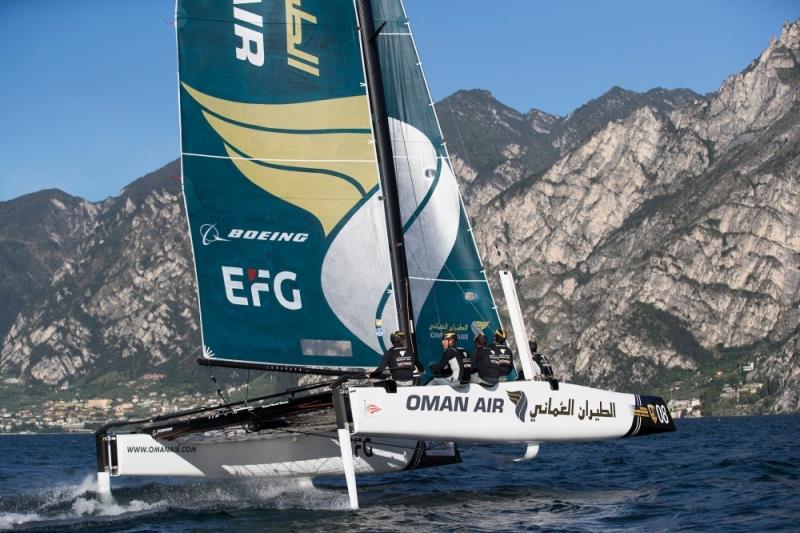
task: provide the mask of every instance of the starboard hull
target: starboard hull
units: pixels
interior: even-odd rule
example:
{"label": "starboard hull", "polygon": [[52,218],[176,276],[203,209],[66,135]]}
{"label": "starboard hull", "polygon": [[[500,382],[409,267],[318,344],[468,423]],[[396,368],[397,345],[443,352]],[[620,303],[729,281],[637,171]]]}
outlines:
{"label": "starboard hull", "polygon": [[660,397],[620,393],[563,383],[555,391],[548,381],[518,381],[501,383],[492,387],[475,384],[452,386],[443,385],[399,388],[394,393],[378,387],[369,388],[353,387],[349,390],[354,435],[470,442],[545,442],[602,440],[676,430],[664,401]]}

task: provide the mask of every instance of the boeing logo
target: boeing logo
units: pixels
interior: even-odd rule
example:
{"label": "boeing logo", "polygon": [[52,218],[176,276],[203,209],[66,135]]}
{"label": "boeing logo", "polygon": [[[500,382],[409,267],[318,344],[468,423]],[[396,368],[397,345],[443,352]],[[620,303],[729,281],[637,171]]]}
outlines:
{"label": "boeing logo", "polygon": [[269,241],[288,242],[305,242],[308,238],[308,233],[301,233],[270,231],[245,230],[234,228],[226,235],[230,239],[237,239]]}
{"label": "boeing logo", "polygon": [[231,229],[225,237],[221,236],[215,224],[203,224],[200,228],[200,232],[202,239],[202,244],[205,246],[218,242],[228,242],[239,239],[250,240],[282,242],[301,243],[308,240],[309,233],[301,233],[278,231],[249,230],[237,228]]}
{"label": "boeing logo", "polygon": [[205,224],[200,227],[200,232],[202,239],[202,243],[205,247],[215,242],[228,242],[230,239],[221,238],[215,224]]}

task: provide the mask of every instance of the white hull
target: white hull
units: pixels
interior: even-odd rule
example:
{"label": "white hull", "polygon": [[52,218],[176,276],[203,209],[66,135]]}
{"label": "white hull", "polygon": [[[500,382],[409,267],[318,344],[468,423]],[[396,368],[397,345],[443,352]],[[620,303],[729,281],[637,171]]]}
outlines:
{"label": "white hull", "polygon": [[402,387],[392,394],[379,387],[366,388],[356,387],[349,389],[354,435],[469,442],[544,442],[600,440],[675,430],[667,409],[660,398],[613,392],[564,383],[555,391],[547,381],[518,381],[503,383],[490,387],[474,384],[455,386]]}
{"label": "white hull", "polygon": [[[252,437],[241,439],[223,439],[211,442],[160,441],[145,433],[116,434],[108,444],[115,446],[115,463],[110,464],[112,475],[228,478],[251,477],[283,477],[292,476],[313,477],[339,474],[343,472],[342,457],[336,433],[332,432],[323,436],[309,435],[281,436],[277,438]],[[384,439],[374,442],[369,438],[351,438],[354,471],[359,474],[373,474],[399,471],[410,467],[419,459],[418,440]],[[451,448],[451,454],[455,457],[455,449]]]}

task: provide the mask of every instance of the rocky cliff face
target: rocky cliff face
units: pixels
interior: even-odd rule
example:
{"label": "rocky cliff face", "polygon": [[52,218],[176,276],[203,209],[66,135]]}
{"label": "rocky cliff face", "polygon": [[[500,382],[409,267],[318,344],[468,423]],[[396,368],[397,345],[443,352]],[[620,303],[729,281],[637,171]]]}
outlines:
{"label": "rocky cliff face", "polygon": [[[157,368],[169,370],[179,364],[194,364],[191,352],[199,343],[194,282],[179,183],[179,164],[175,162],[131,184],[120,196],[95,204],[70,198],[59,192],[45,191],[16,200],[13,210],[0,205],[0,213],[24,226],[38,228],[37,245],[27,247],[27,268],[8,270],[23,279],[37,265],[48,265],[35,297],[20,301],[15,318],[5,336],[0,354],[0,368],[3,378],[63,387],[76,380],[97,378],[110,371],[121,371],[123,375],[137,376]],[[15,299],[7,289],[2,296]]]}
{"label": "rocky cliff face", "polygon": [[[767,411],[800,409],[800,161],[800,23],[785,26],[781,34],[746,70],[729,78],[716,93],[704,97],[687,90],[655,89],[642,94],[615,88],[563,118],[535,110],[522,114],[499,103],[486,91],[460,91],[437,106],[481,251],[491,272],[509,265],[516,270],[527,319],[564,378],[626,390],[652,387],[679,396],[716,393],[747,361],[757,363],[745,379],[763,384]],[[191,259],[175,162],[133,183],[120,196],[95,204],[55,191],[45,191],[0,204],[0,296],[6,304],[0,312],[0,380],[63,388],[97,380],[112,371],[132,378],[154,369],[192,379],[199,339]]]}
{"label": "rocky cliff face", "polygon": [[460,91],[442,101],[437,107],[453,160],[462,180],[465,205],[472,211],[478,211],[493,199],[527,188],[562,157],[573,150],[611,122],[625,118],[637,110],[649,106],[655,114],[662,116],[690,102],[705,101],[703,97],[687,89],[667,90],[658,88],[642,94],[614,87],[602,96],[587,103],[566,117],[559,117],[534,109],[524,114],[507,107],[495,100],[487,90]]}
{"label": "rocky cliff face", "polygon": [[81,239],[95,228],[97,210],[95,205],[57,190],[46,190],[0,204],[0,295],[4,304],[0,311],[0,338],[5,337],[20,311],[27,305],[33,304],[43,296],[54,274],[65,260],[73,255]]}
{"label": "rocky cliff face", "polygon": [[[781,37],[744,71],[728,79],[716,94],[700,99],[683,92],[683,101],[659,108],[643,98],[635,109],[582,139],[555,135],[554,148],[575,145],[544,172],[526,179],[512,169],[511,159],[488,171],[518,183],[511,187],[487,185],[473,195],[472,211],[477,238],[492,270],[508,264],[517,269],[529,319],[565,374],[590,383],[630,387],[631,382],[651,385],[671,382],[678,388],[734,368],[742,362],[759,361],[752,376],[779,391],[773,410],[797,409],[800,386],[797,366],[800,289],[800,243],[797,232],[800,221],[800,107],[798,101],[800,24],[785,25]],[[481,183],[481,171],[471,167],[455,148],[463,172],[475,174],[467,189]],[[576,131],[557,127],[551,131]]]}

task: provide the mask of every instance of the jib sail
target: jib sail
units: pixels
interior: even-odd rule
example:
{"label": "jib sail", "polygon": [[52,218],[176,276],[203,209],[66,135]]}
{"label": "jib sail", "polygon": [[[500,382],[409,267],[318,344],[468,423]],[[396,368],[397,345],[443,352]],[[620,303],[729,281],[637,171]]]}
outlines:
{"label": "jib sail", "polygon": [[356,16],[352,0],[179,0],[177,9],[183,184],[195,263],[200,307],[204,358],[217,363],[254,363],[277,367],[317,369],[368,368],[376,366],[390,331],[398,326],[391,290],[391,271],[372,127]]}
{"label": "jib sail", "polygon": [[422,69],[402,0],[373,0],[372,5],[388,116],[390,124],[413,306],[420,358],[425,363],[438,359],[441,353],[440,336],[444,330],[456,330],[461,344],[470,349],[473,336],[483,331],[490,339],[500,321],[472,234],[467,215],[462,204],[458,187]]}

